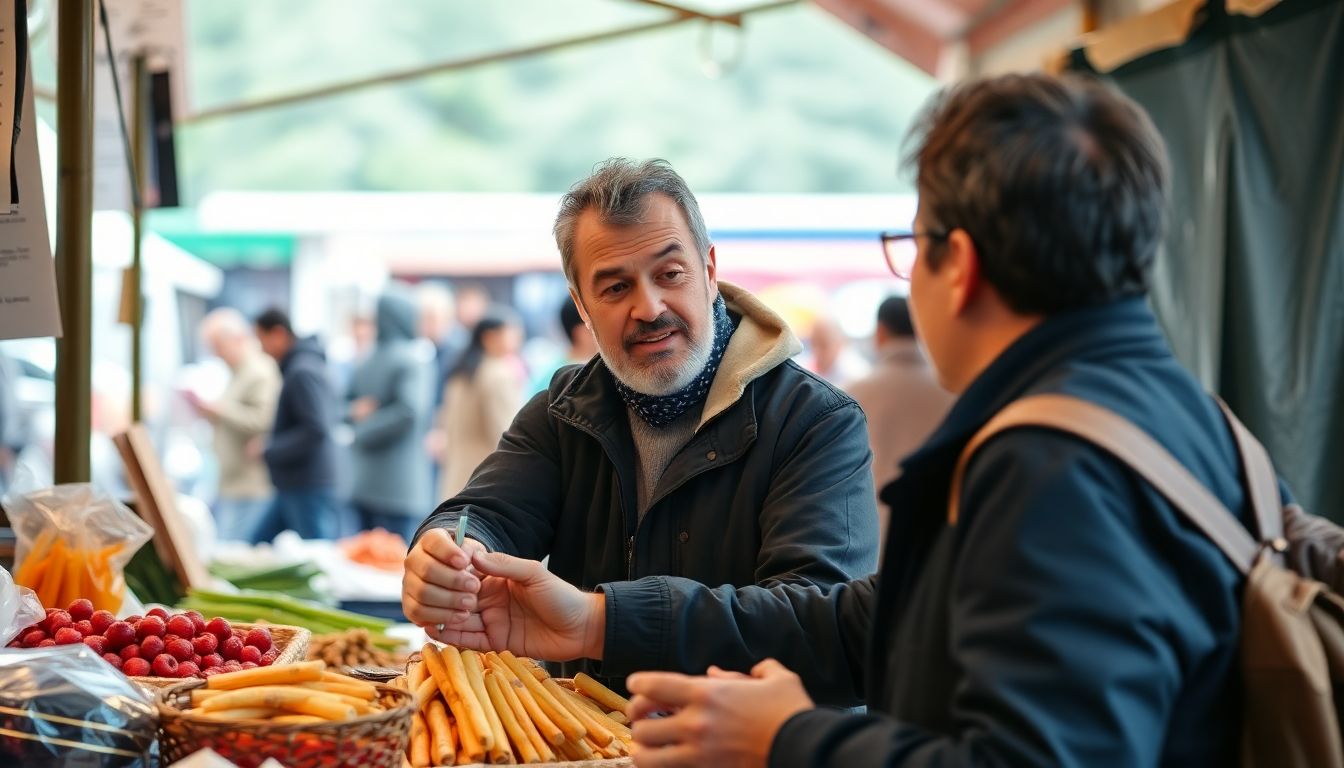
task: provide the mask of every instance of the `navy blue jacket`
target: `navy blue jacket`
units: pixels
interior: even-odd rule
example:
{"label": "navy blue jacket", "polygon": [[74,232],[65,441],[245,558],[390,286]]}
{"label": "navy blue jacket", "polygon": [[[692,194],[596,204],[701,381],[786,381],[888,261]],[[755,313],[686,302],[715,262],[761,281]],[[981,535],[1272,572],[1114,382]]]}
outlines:
{"label": "navy blue jacket", "polygon": [[280,363],[282,386],[278,399],[274,426],[263,456],[273,483],[278,490],[301,490],[334,489],[336,482],[336,454],[331,432],[336,413],[336,394],[328,373],[324,354],[317,340],[311,337],[297,340]]}
{"label": "navy blue jacket", "polygon": [[1216,547],[1128,468],[1090,444],[1059,432],[1023,427],[986,442],[968,467],[958,524],[947,524],[948,490],[956,458],[973,433],[1006,404],[1030,393],[1065,392],[1113,409],[1150,433],[1231,509],[1247,519],[1234,444],[1217,406],[1174,358],[1145,302],[1136,299],[1053,316],[1015,342],[968,388],[931,440],[903,463],[903,473],[881,495],[893,511],[881,574],[825,590],[795,586],[713,590],[667,577],[606,585],[608,620],[604,674],[626,673],[641,668],[701,669],[710,662],[742,669],[770,654],[801,674],[818,703],[868,702],[866,717],[821,708],[797,715],[782,727],[773,746],[771,766],[1224,766],[1234,764],[1239,701],[1236,668],[1242,578]]}

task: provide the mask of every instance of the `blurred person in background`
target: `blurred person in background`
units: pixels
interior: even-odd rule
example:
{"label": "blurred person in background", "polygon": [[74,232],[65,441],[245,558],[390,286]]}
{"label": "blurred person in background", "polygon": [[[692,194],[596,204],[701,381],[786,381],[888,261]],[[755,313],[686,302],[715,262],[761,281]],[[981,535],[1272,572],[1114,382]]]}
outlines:
{"label": "blurred person in background", "polygon": [[429,465],[421,451],[432,413],[433,360],[421,350],[418,340],[418,310],[407,290],[393,284],[378,298],[376,314],[377,337],[372,353],[354,372],[348,395],[346,417],[354,429],[351,456],[353,486],[351,498],[361,530],[383,528],[409,540],[429,504]]}
{"label": "blurred person in background", "polygon": [[[420,337],[433,345],[435,368],[431,385],[433,397],[433,412],[438,413],[442,407],[444,393],[449,373],[470,342],[470,332],[456,321],[456,305],[451,291],[444,283],[426,282],[416,286],[415,296],[418,312],[418,332]],[[424,439],[424,450],[429,466],[429,491],[432,495],[438,492],[446,442],[445,436],[434,418]]]}
{"label": "blurred person in background", "polygon": [[[853,382],[846,388],[865,411],[873,457],[874,488],[882,489],[898,475],[900,461],[925,442],[950,409],[955,397],[941,387],[918,345],[906,298],[892,295],[879,305],[874,340],[877,361],[868,375]],[[884,541],[890,512],[886,505],[878,503],[880,541]]]}
{"label": "blurred person in background", "polygon": [[521,323],[512,311],[504,307],[491,307],[474,327],[469,345],[455,366],[448,381],[438,424],[446,438],[439,499],[450,498],[463,488],[479,464],[496,449],[500,439],[524,403],[524,379],[520,374],[517,355],[522,339]]}
{"label": "blurred person in background", "polygon": [[29,441],[29,424],[19,399],[17,390],[20,371],[18,364],[0,350],[0,495],[4,494],[10,483],[17,465],[19,456]]}
{"label": "blurred person in background", "polygon": [[837,321],[829,315],[821,314],[814,321],[809,340],[811,359],[810,369],[832,383],[843,388],[867,373],[870,367],[867,361],[851,346],[850,341]]}
{"label": "blurred person in background", "polygon": [[332,433],[337,407],[337,399],[321,345],[315,337],[296,338],[286,312],[272,307],[257,317],[254,324],[263,351],[278,363],[282,379],[272,431],[262,454],[275,489],[275,495],[266,519],[256,535],[256,541],[268,541],[283,530],[293,530],[304,538],[333,539],[338,535],[340,527],[340,508],[337,498],[337,455]]}
{"label": "blurred person in background", "polygon": [[225,307],[214,310],[203,319],[200,331],[205,345],[230,368],[230,379],[219,399],[205,402],[188,389],[184,394],[188,400],[212,425],[214,451],[218,466],[218,490],[214,511],[220,539],[254,542],[272,502],[273,487],[262,457],[266,435],[273,427],[281,380],[276,361],[263,352],[243,315],[235,309]]}
{"label": "blurred person in background", "polygon": [[574,303],[567,299],[561,306],[558,315],[560,324],[567,343],[565,354],[557,358],[552,364],[541,369],[532,378],[528,393],[533,395],[547,388],[556,372],[563,367],[571,365],[583,365],[592,359],[598,352],[596,341]]}

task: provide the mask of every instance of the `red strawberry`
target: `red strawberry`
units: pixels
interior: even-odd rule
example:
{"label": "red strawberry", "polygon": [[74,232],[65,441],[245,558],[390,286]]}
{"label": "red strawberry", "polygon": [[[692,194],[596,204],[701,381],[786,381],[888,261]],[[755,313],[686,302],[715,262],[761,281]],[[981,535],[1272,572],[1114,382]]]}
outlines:
{"label": "red strawberry", "polygon": [[66,626],[57,630],[54,636],[55,644],[62,645],[76,644],[82,642],[83,636],[75,628]]}
{"label": "red strawberry", "polygon": [[48,638],[39,642],[36,647],[42,648],[45,647],[51,647],[56,645],[56,640]]}
{"label": "red strawberry", "polygon": [[156,616],[145,616],[136,627],[136,634],[138,638],[142,640],[146,637],[151,636],[157,636],[162,637],[165,633],[165,625],[163,620]]}
{"label": "red strawberry", "polygon": [[140,657],[147,659],[153,659],[165,651],[165,642],[162,638],[151,635],[143,639],[140,643]]}
{"label": "red strawberry", "polygon": [[241,663],[235,660],[230,660],[223,664],[221,668],[227,671],[232,672],[240,671],[242,668]]}
{"label": "red strawberry", "polygon": [[166,622],[166,631],[186,638],[191,638],[196,632],[195,626],[190,617],[180,614],[168,618]]}
{"label": "red strawberry", "polygon": [[155,658],[151,667],[156,676],[169,678],[176,677],[179,665],[179,661],[175,658],[167,653],[162,653]]}
{"label": "red strawberry", "polygon": [[151,671],[151,665],[143,659],[137,657],[123,661],[122,668],[123,673],[129,676],[148,676]]}
{"label": "red strawberry", "polygon": [[183,614],[190,618],[193,623],[193,630],[192,635],[198,635],[205,631],[206,627],[206,622],[203,616],[200,612],[192,610]]}
{"label": "red strawberry", "polygon": [[128,622],[122,621],[114,621],[103,633],[107,640],[109,649],[120,649],[135,642],[136,636],[135,630]]}
{"label": "red strawberry", "polygon": [[37,647],[40,642],[48,638],[48,636],[42,629],[33,629],[25,631],[20,640],[21,647],[30,648]]}
{"label": "red strawberry", "polygon": [[123,619],[125,621],[133,626],[136,626],[144,618],[139,615],[132,615]]}
{"label": "red strawberry", "polygon": [[196,653],[203,655],[214,653],[218,647],[218,640],[213,634],[199,634],[192,639],[192,643]]}
{"label": "red strawberry", "polygon": [[81,636],[85,637],[96,634],[89,619],[85,619],[77,621],[72,624],[73,628],[80,632]]}
{"label": "red strawberry", "polygon": [[90,635],[83,638],[83,643],[101,655],[105,652],[106,638],[96,635]]}
{"label": "red strawberry", "polygon": [[126,646],[120,650],[119,655],[125,661],[135,658],[142,658],[141,648],[137,645],[132,644]]}
{"label": "red strawberry", "polygon": [[224,640],[220,648],[220,652],[223,657],[227,659],[234,660],[240,659],[244,646],[243,641],[236,637],[231,636]]}
{"label": "red strawberry", "polygon": [[178,665],[177,673],[179,678],[199,677],[201,672],[197,664],[191,661],[184,661]]}
{"label": "red strawberry", "polygon": [[50,635],[54,636],[59,629],[70,626],[73,622],[72,618],[68,612],[61,610],[49,611],[47,616],[39,626],[43,629]]}
{"label": "red strawberry", "polygon": [[192,645],[189,641],[181,638],[177,638],[165,644],[165,652],[179,661],[189,661],[195,653]]}
{"label": "red strawberry", "polygon": [[260,627],[256,627],[247,632],[245,638],[245,644],[249,646],[253,646],[263,653],[271,649],[272,645],[272,639],[270,633],[267,629]]}
{"label": "red strawberry", "polygon": [[73,621],[77,621],[89,619],[94,612],[94,607],[92,602],[87,599],[78,599],[69,604],[68,611]]}
{"label": "red strawberry", "polygon": [[123,660],[116,653],[103,653],[103,659],[108,663],[119,670],[123,668]]}
{"label": "red strawberry", "polygon": [[255,646],[247,645],[243,648],[239,657],[240,661],[245,663],[250,662],[258,665],[261,660],[262,654]]}
{"label": "red strawberry", "polygon": [[222,642],[232,636],[232,628],[228,621],[219,617],[214,617],[206,625],[205,631],[216,636],[217,639]]}
{"label": "red strawberry", "polygon": [[270,650],[263,654],[259,663],[263,666],[268,666],[273,664],[278,657],[278,651],[273,648]]}
{"label": "red strawberry", "polygon": [[223,665],[224,661],[223,657],[217,653],[212,653],[202,656],[201,668],[207,670]]}
{"label": "red strawberry", "polygon": [[166,622],[169,618],[169,614],[167,610],[161,607],[156,607],[149,609],[146,613],[146,617],[153,616],[158,618]]}
{"label": "red strawberry", "polygon": [[110,611],[102,610],[94,612],[90,618],[91,625],[95,634],[105,634],[106,630],[116,621],[115,616]]}

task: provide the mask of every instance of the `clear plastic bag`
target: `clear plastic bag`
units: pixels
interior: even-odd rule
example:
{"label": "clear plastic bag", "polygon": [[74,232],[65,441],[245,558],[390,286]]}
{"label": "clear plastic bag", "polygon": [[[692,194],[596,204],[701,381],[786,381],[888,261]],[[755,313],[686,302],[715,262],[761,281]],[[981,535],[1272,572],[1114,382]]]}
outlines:
{"label": "clear plastic bag", "polygon": [[157,729],[157,714],[152,695],[124,676],[83,644],[28,650],[0,650],[0,766],[43,766],[47,768],[140,768],[150,765]]}
{"label": "clear plastic bag", "polygon": [[24,629],[40,621],[45,618],[45,609],[31,589],[17,585],[7,570],[0,568],[0,647],[7,645]]}
{"label": "clear plastic bag", "polygon": [[63,609],[76,599],[87,598],[99,609],[118,612],[125,596],[124,567],[131,557],[153,534],[152,528],[109,494],[89,484],[65,484],[28,492],[11,494],[5,498],[5,508],[18,540],[14,581],[33,590],[45,607]]}

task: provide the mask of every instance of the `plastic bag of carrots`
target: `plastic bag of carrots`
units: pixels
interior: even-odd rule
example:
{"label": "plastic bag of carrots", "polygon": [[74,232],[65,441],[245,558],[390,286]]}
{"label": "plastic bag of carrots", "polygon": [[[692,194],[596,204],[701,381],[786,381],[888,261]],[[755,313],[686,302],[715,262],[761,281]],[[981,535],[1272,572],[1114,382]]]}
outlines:
{"label": "plastic bag of carrots", "polygon": [[62,608],[81,598],[88,598],[97,610],[119,611],[125,596],[124,567],[134,553],[152,537],[152,528],[108,494],[88,484],[65,484],[25,493],[10,494],[5,500],[6,511],[17,537],[15,582],[33,590],[44,606]]}

